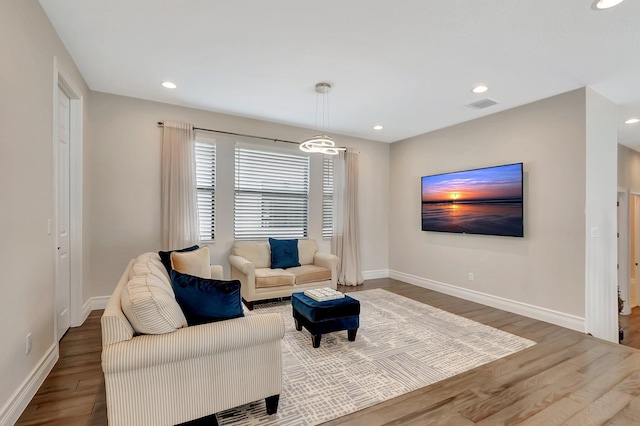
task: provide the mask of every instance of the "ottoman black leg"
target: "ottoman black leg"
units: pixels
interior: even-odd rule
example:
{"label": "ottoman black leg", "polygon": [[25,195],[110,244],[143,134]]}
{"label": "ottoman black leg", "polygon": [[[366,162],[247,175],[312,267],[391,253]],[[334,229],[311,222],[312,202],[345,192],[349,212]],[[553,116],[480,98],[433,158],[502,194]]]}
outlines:
{"label": "ottoman black leg", "polygon": [[265,398],[265,401],[267,414],[271,415],[276,413],[278,408],[279,398],[280,395],[274,395],[269,397]]}
{"label": "ottoman black leg", "polygon": [[320,345],[321,338],[321,334],[316,334],[318,335],[312,335],[312,339],[313,345],[314,348],[318,348]]}
{"label": "ottoman black leg", "polygon": [[351,341],[355,341],[356,337],[356,334],[358,329],[352,329],[348,330],[348,340]]}
{"label": "ottoman black leg", "polygon": [[294,318],[295,323],[295,327],[297,331],[301,331],[302,330],[302,326],[297,318]]}

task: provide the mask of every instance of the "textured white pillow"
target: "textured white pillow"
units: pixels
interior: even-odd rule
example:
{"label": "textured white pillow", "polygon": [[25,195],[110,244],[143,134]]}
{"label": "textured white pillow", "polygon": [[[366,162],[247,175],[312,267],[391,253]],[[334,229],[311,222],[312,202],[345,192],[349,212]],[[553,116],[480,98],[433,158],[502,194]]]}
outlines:
{"label": "textured white pillow", "polygon": [[183,252],[171,252],[171,258],[172,268],[178,272],[207,279],[211,279],[211,268],[210,263],[209,250],[207,246],[205,246],[193,251]]}
{"label": "textured white pillow", "polygon": [[141,255],[137,258],[132,267],[129,277],[130,279],[136,276],[148,275],[149,274],[156,276],[165,283],[168,291],[173,295],[173,290],[171,285],[170,278],[165,268],[160,259],[158,253],[153,252],[149,252]]}
{"label": "textured white pillow", "polygon": [[186,319],[172,292],[164,280],[150,273],[137,275],[130,279],[121,294],[121,301],[122,309],[135,331],[141,334],[165,334],[187,326]]}

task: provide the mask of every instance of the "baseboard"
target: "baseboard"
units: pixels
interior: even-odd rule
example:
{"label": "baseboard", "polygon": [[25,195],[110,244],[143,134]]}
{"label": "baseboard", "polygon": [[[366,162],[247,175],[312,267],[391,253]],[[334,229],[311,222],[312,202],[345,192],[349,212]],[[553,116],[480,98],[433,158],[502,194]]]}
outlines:
{"label": "baseboard", "polygon": [[80,325],[85,321],[91,312],[91,311],[96,310],[105,309],[110,296],[101,296],[99,297],[93,297],[88,299],[84,304],[82,310],[82,322]]}
{"label": "baseboard", "polygon": [[47,377],[53,368],[59,357],[58,344],[54,342],[49,349],[22,384],[14,393],[0,412],[0,425],[5,426],[14,425]]}
{"label": "baseboard", "polygon": [[585,333],[585,319],[583,318],[549,309],[520,302],[472,290],[467,289],[436,281],[396,271],[390,271],[389,277],[415,285],[492,307],[547,322],[563,327]]}
{"label": "baseboard", "polygon": [[363,277],[365,280],[382,278],[388,278],[389,276],[389,270],[387,269],[380,269],[382,270],[377,270],[363,271],[362,273]]}
{"label": "baseboard", "polygon": [[95,297],[91,298],[91,310],[98,310],[105,309],[109,300],[111,296],[109,295],[110,296],[105,296]]}
{"label": "baseboard", "polygon": [[92,300],[90,297],[84,304],[82,309],[81,324],[79,325],[82,325],[89,315],[92,310]]}

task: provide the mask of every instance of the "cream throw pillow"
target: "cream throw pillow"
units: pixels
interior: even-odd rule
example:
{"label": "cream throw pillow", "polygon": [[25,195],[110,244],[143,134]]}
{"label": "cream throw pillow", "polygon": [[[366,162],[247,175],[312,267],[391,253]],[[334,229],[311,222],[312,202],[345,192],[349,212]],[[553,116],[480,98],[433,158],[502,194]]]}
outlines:
{"label": "cream throw pillow", "polygon": [[207,246],[201,248],[193,251],[185,252],[172,252],[171,255],[172,268],[178,272],[207,279],[211,279],[211,268],[210,263],[209,250]]}

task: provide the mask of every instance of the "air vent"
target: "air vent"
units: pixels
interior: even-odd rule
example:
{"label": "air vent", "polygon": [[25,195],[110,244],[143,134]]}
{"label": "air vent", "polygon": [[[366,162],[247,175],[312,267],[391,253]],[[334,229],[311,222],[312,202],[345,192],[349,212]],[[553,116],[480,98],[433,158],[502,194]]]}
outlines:
{"label": "air vent", "polygon": [[467,106],[479,109],[482,109],[498,104],[499,102],[490,98],[485,98],[469,104]]}

